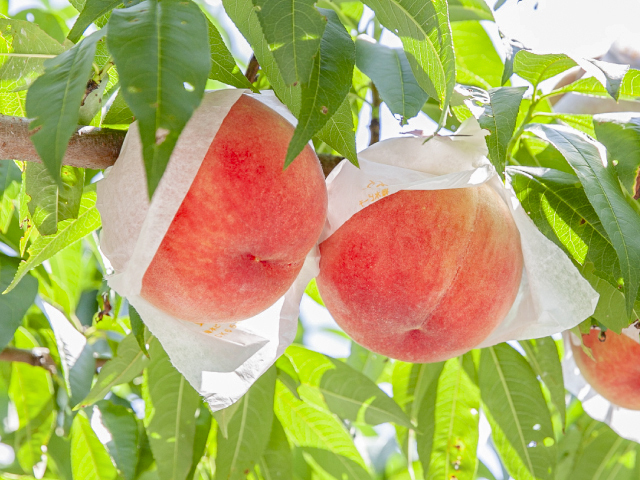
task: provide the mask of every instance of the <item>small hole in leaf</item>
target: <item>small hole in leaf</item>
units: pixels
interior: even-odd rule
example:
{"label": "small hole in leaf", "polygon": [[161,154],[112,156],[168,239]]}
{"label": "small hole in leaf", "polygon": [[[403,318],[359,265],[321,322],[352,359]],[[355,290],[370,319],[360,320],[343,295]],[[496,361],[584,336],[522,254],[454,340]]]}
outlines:
{"label": "small hole in leaf", "polygon": [[555,444],[555,440],[554,439],[550,437],[546,437],[543,441],[543,443],[546,447],[550,447],[554,445]]}
{"label": "small hole in leaf", "polygon": [[537,446],[537,442],[533,441],[531,441],[527,446],[530,448],[535,448]]}
{"label": "small hole in leaf", "polygon": [[188,92],[192,92],[196,89],[195,88],[192,84],[188,82],[184,82],[183,85],[186,91],[187,90]]}
{"label": "small hole in leaf", "polygon": [[541,425],[540,424],[536,424],[533,426],[533,430],[538,431],[541,429]]}
{"label": "small hole in leaf", "polygon": [[169,130],[162,128],[158,128],[156,131],[156,144],[159,145],[163,143],[170,132]]}

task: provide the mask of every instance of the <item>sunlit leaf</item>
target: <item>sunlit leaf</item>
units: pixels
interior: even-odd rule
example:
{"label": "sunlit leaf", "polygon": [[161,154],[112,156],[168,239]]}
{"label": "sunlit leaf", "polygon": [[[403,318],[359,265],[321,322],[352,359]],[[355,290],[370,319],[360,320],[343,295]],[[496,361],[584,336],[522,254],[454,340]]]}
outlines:
{"label": "sunlit leaf", "polygon": [[27,260],[20,263],[18,270],[11,284],[4,292],[10,292],[27,273],[72,243],[81,239],[90,234],[100,226],[100,216],[95,206],[96,198],[95,188],[86,187],[83,194],[80,206],[80,210],[77,218],[65,220],[58,224],[58,230],[56,234],[43,237],[38,237],[36,241],[32,243],[28,251],[30,256]]}
{"label": "sunlit leaf", "polygon": [[500,456],[512,477],[520,480],[539,479],[551,479],[556,457],[555,440],[549,412],[539,384],[533,371],[525,359],[507,344],[500,344],[482,350],[480,365],[478,371],[480,390],[483,403],[487,408],[487,416],[492,427],[493,441]]}
{"label": "sunlit leaf", "polygon": [[84,183],[84,169],[73,167],[63,166],[60,173],[61,182],[56,182],[45,166],[39,163],[30,162],[26,165],[24,174],[25,192],[29,199],[28,205],[30,216],[41,235],[54,235],[57,231],[58,223],[64,220],[78,218]]}
{"label": "sunlit leaf", "polygon": [[26,106],[27,115],[32,119],[29,128],[33,132],[30,137],[42,161],[55,181],[59,181],[62,162],[69,140],[77,127],[79,116],[79,110],[89,80],[97,42],[101,39],[105,32],[99,30],[83,40],[71,49],[44,63],[45,73],[34,82],[28,90]]}
{"label": "sunlit leaf", "polygon": [[259,21],[271,51],[278,65],[284,81],[288,84],[292,84],[296,82],[307,83],[312,75],[313,68],[325,27],[326,21],[319,12],[315,9],[313,0],[253,0]]}
{"label": "sunlit leaf", "polygon": [[216,473],[221,477],[232,480],[246,478],[246,471],[259,461],[267,446],[269,439],[273,417],[273,403],[276,378],[276,372],[274,366],[266,372],[254,383],[246,394],[238,401],[239,405],[227,428],[228,436],[226,437],[219,431],[217,441]]}
{"label": "sunlit leaf", "polygon": [[630,315],[640,284],[640,216],[626,200],[620,186],[612,164],[607,161],[606,155],[593,140],[581,133],[564,126],[538,124],[530,127],[530,131],[554,145],[563,155],[575,170],[589,200],[596,212],[616,251],[622,272],[628,314]]}
{"label": "sunlit leaf", "polygon": [[170,359],[158,341],[154,341],[150,346],[151,359],[145,371],[143,386],[143,397],[145,401],[145,417],[144,422],[152,452],[158,466],[160,480],[185,480],[191,468],[193,453],[196,418],[195,413],[201,402],[200,397],[186,379],[171,363]]}
{"label": "sunlit leaf", "polygon": [[[143,354],[139,347],[133,334],[129,334],[119,345],[115,357],[104,365],[101,369],[97,379],[88,395],[82,402],[83,405],[89,405],[94,403],[103,398],[110,391],[112,387],[120,384],[129,382],[141,374],[143,368],[147,365],[148,361],[147,357]],[[150,342],[157,342],[155,339]]]}
{"label": "sunlit leaf", "polygon": [[74,479],[99,480],[115,480],[117,476],[117,472],[104,446],[100,441],[91,427],[90,423],[84,412],[80,411],[75,417],[71,429],[71,465]]}
{"label": "sunlit leaf", "polygon": [[527,88],[525,87],[499,87],[488,91],[490,102],[485,105],[485,110],[479,120],[480,126],[489,130],[490,134],[486,139],[487,145],[489,149],[489,157],[501,177],[504,178],[504,171],[507,160],[509,154],[508,147],[515,128],[519,109],[522,98]]}
{"label": "sunlit leaf", "polygon": [[[446,362],[437,382],[432,383],[425,395],[418,414],[418,424],[417,447],[424,471],[428,478],[438,478],[449,479],[453,477],[459,480],[473,480],[477,464],[478,429],[480,402],[480,394],[476,383],[462,366],[463,356]],[[466,361],[473,362],[468,355]],[[474,373],[476,367],[471,367]]]}

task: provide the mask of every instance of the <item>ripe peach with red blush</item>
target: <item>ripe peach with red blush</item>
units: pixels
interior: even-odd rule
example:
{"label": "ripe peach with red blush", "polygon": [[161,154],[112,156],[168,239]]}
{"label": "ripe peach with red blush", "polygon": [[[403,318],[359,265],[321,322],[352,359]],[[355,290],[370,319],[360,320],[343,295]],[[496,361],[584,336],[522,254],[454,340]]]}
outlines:
{"label": "ripe peach with red blush", "polygon": [[434,362],[454,357],[473,348],[483,341],[506,316],[516,297],[522,277],[523,261],[519,232],[507,206],[498,194],[487,185],[466,188],[438,190],[404,190],[388,196],[357,212],[320,245],[321,257],[317,284],[325,305],[336,321],[356,342],[373,351],[394,358],[411,362]]}
{"label": "ripe peach with red blush", "polygon": [[593,360],[582,350],[581,346],[571,343],[574,359],[583,377],[599,394],[613,403],[624,408],[635,410],[640,410],[640,344],[624,334],[620,335],[608,330],[602,333],[600,329],[594,328],[587,334],[582,335],[582,339],[585,346],[591,349]]}
{"label": "ripe peach with red blush", "polygon": [[317,157],[309,144],[287,169],[283,169],[286,152],[295,129],[284,117],[254,98],[242,95],[225,117],[191,185],[143,278],[141,295],[155,306],[176,317],[193,322],[242,320],[253,316],[266,309],[286,293],[300,271],[307,254],[314,246],[323,228],[327,209],[327,195],[323,174]]}

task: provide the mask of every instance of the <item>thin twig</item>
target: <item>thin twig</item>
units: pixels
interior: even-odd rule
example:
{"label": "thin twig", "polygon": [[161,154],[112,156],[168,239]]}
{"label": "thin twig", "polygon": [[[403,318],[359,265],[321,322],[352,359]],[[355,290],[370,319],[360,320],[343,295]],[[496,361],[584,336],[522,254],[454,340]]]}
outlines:
{"label": "thin twig", "polygon": [[372,105],[371,119],[369,127],[370,133],[370,139],[369,146],[379,142],[380,136],[380,127],[379,112],[381,103],[382,103],[377,89],[372,81],[371,85],[372,97],[371,107]]}
{"label": "thin twig", "polygon": [[0,352],[0,361],[4,361],[25,363],[34,366],[46,368],[51,374],[56,374],[56,365],[47,348],[36,347],[31,350],[8,347]]}
{"label": "thin twig", "polygon": [[[51,356],[49,349],[42,347],[37,347],[30,350],[8,347],[1,351],[0,352],[0,361],[25,363],[34,366],[44,368],[54,375],[58,371],[55,362]],[[96,358],[96,369],[101,368],[110,359],[102,358]]]}
{"label": "thin twig", "polygon": [[252,56],[246,70],[245,76],[250,83],[254,83],[257,79],[257,75],[260,69],[260,66],[256,57],[253,54]]}

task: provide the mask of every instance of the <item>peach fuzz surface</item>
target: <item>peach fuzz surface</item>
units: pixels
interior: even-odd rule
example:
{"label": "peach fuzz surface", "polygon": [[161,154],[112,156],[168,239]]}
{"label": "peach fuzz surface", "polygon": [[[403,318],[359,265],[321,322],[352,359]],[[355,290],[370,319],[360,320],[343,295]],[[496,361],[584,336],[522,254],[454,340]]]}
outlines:
{"label": "peach fuzz surface", "polygon": [[322,230],[326,218],[327,196],[323,172],[313,149],[308,144],[292,164],[283,170],[285,156],[294,128],[284,117],[255,99],[243,94],[229,111],[211,144],[202,164],[143,278],[141,295],[155,306],[176,317],[193,322],[234,321],[250,318],[272,305],[289,289],[302,267],[306,255],[312,249]]}
{"label": "peach fuzz surface", "polygon": [[480,344],[506,316],[516,297],[521,281],[523,262],[519,232],[506,205],[496,192],[486,185],[461,189],[401,191],[384,198],[358,212],[320,245],[321,256],[318,288],[326,306],[336,321],[354,340],[372,351],[404,361],[421,363],[436,362],[462,354]]}
{"label": "peach fuzz surface", "polygon": [[600,329],[595,328],[588,334],[582,336],[584,345],[591,349],[595,361],[590,358],[579,345],[571,344],[575,362],[586,381],[602,396],[613,403],[621,407],[633,410],[640,410],[640,344],[627,336],[616,334],[608,329],[603,336],[603,341],[600,340]]}

